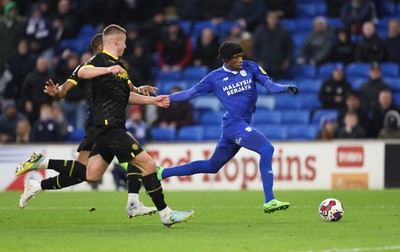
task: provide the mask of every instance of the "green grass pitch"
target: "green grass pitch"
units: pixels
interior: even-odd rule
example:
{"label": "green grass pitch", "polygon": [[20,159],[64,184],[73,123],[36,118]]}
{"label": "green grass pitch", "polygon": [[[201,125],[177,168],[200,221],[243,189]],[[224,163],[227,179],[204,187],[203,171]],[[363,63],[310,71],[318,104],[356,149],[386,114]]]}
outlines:
{"label": "green grass pitch", "polygon": [[[173,209],[182,210],[191,208],[195,210],[195,216],[187,222],[169,228],[162,226],[158,214],[130,219],[125,216],[126,192],[40,192],[30,201],[25,209],[19,209],[18,204],[20,192],[0,192],[0,251],[164,251],[174,252],[185,251],[193,252],[198,251],[289,251],[314,252],[400,251],[400,190],[339,190],[337,191],[279,191],[274,194],[278,199],[291,202],[292,206],[288,210],[276,212],[272,214],[264,214],[262,208],[263,193],[258,191],[165,192],[166,200]],[[337,198],[343,203],[345,210],[343,219],[336,223],[325,222],[318,216],[318,207],[321,201],[330,197]],[[141,199],[147,206],[152,204],[145,193],[141,193]],[[95,207],[95,211],[88,210]]]}

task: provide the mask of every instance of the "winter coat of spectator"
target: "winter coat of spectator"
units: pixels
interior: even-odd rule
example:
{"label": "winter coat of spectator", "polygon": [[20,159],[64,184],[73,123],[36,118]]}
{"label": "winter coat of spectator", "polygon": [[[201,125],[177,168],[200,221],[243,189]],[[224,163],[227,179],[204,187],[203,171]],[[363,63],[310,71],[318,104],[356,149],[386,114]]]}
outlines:
{"label": "winter coat of spectator", "polygon": [[166,23],[165,14],[162,12],[158,12],[154,14],[150,20],[141,25],[140,30],[141,33],[143,37],[148,45],[148,48],[151,54],[155,52],[156,52],[158,43],[161,39],[163,34],[164,26]]}
{"label": "winter coat of spectator", "polygon": [[363,23],[368,21],[373,22],[377,22],[377,15],[374,4],[369,0],[348,0],[343,6],[340,12],[340,16],[342,21],[350,32],[358,34],[361,33]]}
{"label": "winter coat of spectator", "polygon": [[[142,42],[137,42],[134,46],[131,53],[129,53],[128,59],[129,65],[130,63],[130,68],[134,68],[139,72],[141,81],[137,84],[137,82],[134,82],[134,85],[143,84],[144,82],[148,82],[153,80],[154,78],[152,71],[152,67],[153,63],[150,55]],[[132,78],[131,81],[135,81]]]}
{"label": "winter coat of spectator", "polygon": [[342,7],[346,1],[347,0],[325,0],[326,9],[326,13],[328,17],[336,18],[341,16],[340,15],[340,14]]}
{"label": "winter coat of spectator", "polygon": [[398,19],[391,19],[388,25],[388,36],[384,41],[386,49],[387,55],[387,61],[392,62],[400,63],[400,23]]}
{"label": "winter coat of spectator", "polygon": [[373,62],[383,62],[385,59],[386,53],[384,41],[379,37],[376,31],[374,24],[370,22],[367,22],[362,25],[363,39],[358,45],[357,48],[356,57],[357,61],[370,63]]}
{"label": "winter coat of spectator", "polygon": [[365,129],[362,128],[359,124],[358,119],[358,115],[355,113],[346,113],[344,120],[344,126],[339,127],[337,133],[337,138],[340,139],[357,139],[366,138],[367,135]]}
{"label": "winter coat of spectator", "polygon": [[305,63],[315,65],[319,65],[330,61],[331,52],[334,44],[332,34],[327,30],[327,26],[326,19],[320,16],[313,19],[313,30],[307,37],[302,45],[300,52],[300,56],[297,60],[297,64],[303,64]]}
{"label": "winter coat of spectator", "polygon": [[186,67],[190,62],[192,58],[192,49],[190,39],[185,35],[177,21],[178,20],[171,20],[163,37],[158,44],[157,49],[158,62],[163,72],[179,71]]}
{"label": "winter coat of spectator", "polygon": [[53,119],[51,106],[48,104],[43,104],[40,108],[40,117],[36,120],[31,129],[30,142],[36,143],[39,142],[45,142],[49,143],[54,142],[58,142],[62,140],[57,122]]}
{"label": "winter coat of spectator", "polygon": [[71,7],[70,0],[59,0],[57,6],[57,10],[52,17],[52,26],[55,32],[55,40],[58,41],[66,39],[70,39],[75,37],[78,31],[77,27],[79,23],[75,12]]}
{"label": "winter coat of spectator", "polygon": [[368,110],[362,107],[360,101],[359,94],[358,92],[353,90],[346,95],[346,99],[345,101],[346,105],[346,109],[345,110],[339,111],[339,114],[337,119],[339,127],[340,126],[344,126],[345,122],[344,118],[347,113],[356,113],[358,116],[358,120],[361,127],[367,132],[369,132],[370,125],[368,115]]}
{"label": "winter coat of spectator", "polygon": [[339,29],[336,34],[336,39],[335,43],[333,47],[331,58],[332,62],[340,62],[345,63],[347,64],[355,61],[355,58],[356,44],[352,42],[350,37],[348,33],[345,29]]}
{"label": "winter coat of spectator", "polygon": [[51,103],[51,97],[47,95],[43,92],[43,87],[46,82],[50,77],[48,70],[48,63],[46,57],[39,57],[36,64],[36,68],[34,70],[27,74],[22,84],[22,99],[25,109],[25,113],[29,120],[32,125],[39,117],[40,106],[46,103]]}
{"label": "winter coat of spectator", "polygon": [[258,24],[262,22],[266,12],[266,7],[263,0],[235,0],[229,14],[229,19],[233,21],[237,21],[246,29],[251,32],[253,31]]}
{"label": "winter coat of spectator", "polygon": [[143,116],[141,107],[137,105],[134,105],[130,107],[129,112],[129,116],[126,122],[126,126],[125,126],[128,132],[141,144],[145,144],[147,140],[146,138],[147,124],[143,119]]}
{"label": "winter coat of spectator", "polygon": [[16,3],[11,1],[5,5],[4,10],[3,16],[0,20],[0,61],[4,62],[8,62],[17,52],[18,40],[21,24],[21,19],[18,14]]}
{"label": "winter coat of spectator", "polygon": [[287,77],[288,71],[293,54],[293,42],[290,33],[283,26],[279,24],[279,15],[275,12],[268,12],[266,16],[266,21],[264,24],[260,24],[255,30],[253,34],[252,52],[254,62],[255,61],[266,70],[271,77],[277,79]]}
{"label": "winter coat of spectator", "polygon": [[345,99],[347,94],[352,91],[351,85],[345,76],[344,67],[342,64],[337,64],[335,69],[332,73],[332,76],[328,79],[324,80],[319,92],[319,100],[321,101],[323,108],[330,109],[343,110],[346,108]]}
{"label": "winter coat of spectator", "polygon": [[400,115],[396,110],[391,110],[386,113],[384,120],[384,125],[383,127],[380,131],[378,137],[380,139],[400,139]]}
{"label": "winter coat of spectator", "polygon": [[280,18],[291,18],[295,17],[296,13],[296,1],[294,0],[264,0],[266,7],[268,11],[276,11]]}
{"label": "winter coat of spectator", "polygon": [[369,81],[361,85],[360,90],[360,96],[361,106],[366,109],[369,109],[376,105],[378,101],[378,96],[381,91],[386,89],[390,89],[390,86],[383,81],[382,78],[382,71],[381,71],[379,63],[375,62],[371,63],[371,68],[369,72],[369,77],[370,75]]}
{"label": "winter coat of spectator", "polygon": [[25,119],[25,116],[21,113],[17,111],[17,107],[15,101],[13,100],[5,100],[2,106],[3,113],[0,116],[0,143],[6,143],[15,142],[16,136],[16,131],[17,123],[21,120]]}
{"label": "winter coat of spectator", "polygon": [[213,70],[220,67],[220,62],[216,55],[218,55],[219,44],[218,39],[214,33],[211,28],[205,28],[202,32],[200,37],[198,39],[194,50],[193,63],[194,66],[208,66],[209,70]]}
{"label": "winter coat of spectator", "polygon": [[393,103],[393,97],[392,93],[389,89],[385,89],[385,90],[380,91],[378,101],[378,103],[371,109],[370,114],[370,126],[371,124],[369,136],[373,138],[377,137],[384,124],[384,120],[385,116],[388,111],[393,110],[399,112],[400,112],[399,108]]}

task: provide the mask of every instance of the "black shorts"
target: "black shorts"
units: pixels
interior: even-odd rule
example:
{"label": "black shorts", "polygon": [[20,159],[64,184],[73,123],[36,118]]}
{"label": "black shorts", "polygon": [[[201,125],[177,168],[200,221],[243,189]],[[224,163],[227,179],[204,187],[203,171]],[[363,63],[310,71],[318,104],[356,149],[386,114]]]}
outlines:
{"label": "black shorts", "polygon": [[127,162],[134,158],[143,151],[143,150],[139,143],[130,135],[123,129],[109,129],[97,134],[95,144],[90,154],[92,156],[100,154],[107,163],[111,163],[114,157],[117,156],[119,163]]}
{"label": "black shorts", "polygon": [[86,124],[85,127],[85,136],[81,142],[77,150],[77,152],[84,151],[91,151],[93,147],[94,143],[95,135],[95,127],[91,124]]}

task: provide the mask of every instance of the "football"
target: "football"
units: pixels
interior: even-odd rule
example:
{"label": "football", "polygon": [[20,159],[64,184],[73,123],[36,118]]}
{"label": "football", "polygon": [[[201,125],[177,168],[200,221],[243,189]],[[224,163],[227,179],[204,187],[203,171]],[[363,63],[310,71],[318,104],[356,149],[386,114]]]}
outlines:
{"label": "football", "polygon": [[326,199],[320,204],[319,209],[319,214],[324,221],[333,222],[339,221],[342,217],[344,213],[344,208],[342,204],[339,200],[333,198],[330,198]]}

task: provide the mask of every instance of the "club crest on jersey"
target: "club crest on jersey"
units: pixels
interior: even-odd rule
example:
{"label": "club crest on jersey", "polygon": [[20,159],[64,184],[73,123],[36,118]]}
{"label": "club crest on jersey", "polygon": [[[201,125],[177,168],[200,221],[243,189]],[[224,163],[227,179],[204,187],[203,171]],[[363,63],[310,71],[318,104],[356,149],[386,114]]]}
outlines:
{"label": "club crest on jersey", "polygon": [[117,76],[121,79],[128,80],[128,78],[129,78],[126,70],[124,69],[123,68],[123,73],[118,73]]}
{"label": "club crest on jersey", "polygon": [[240,73],[240,75],[244,77],[247,76],[247,72],[245,70],[241,70]]}

